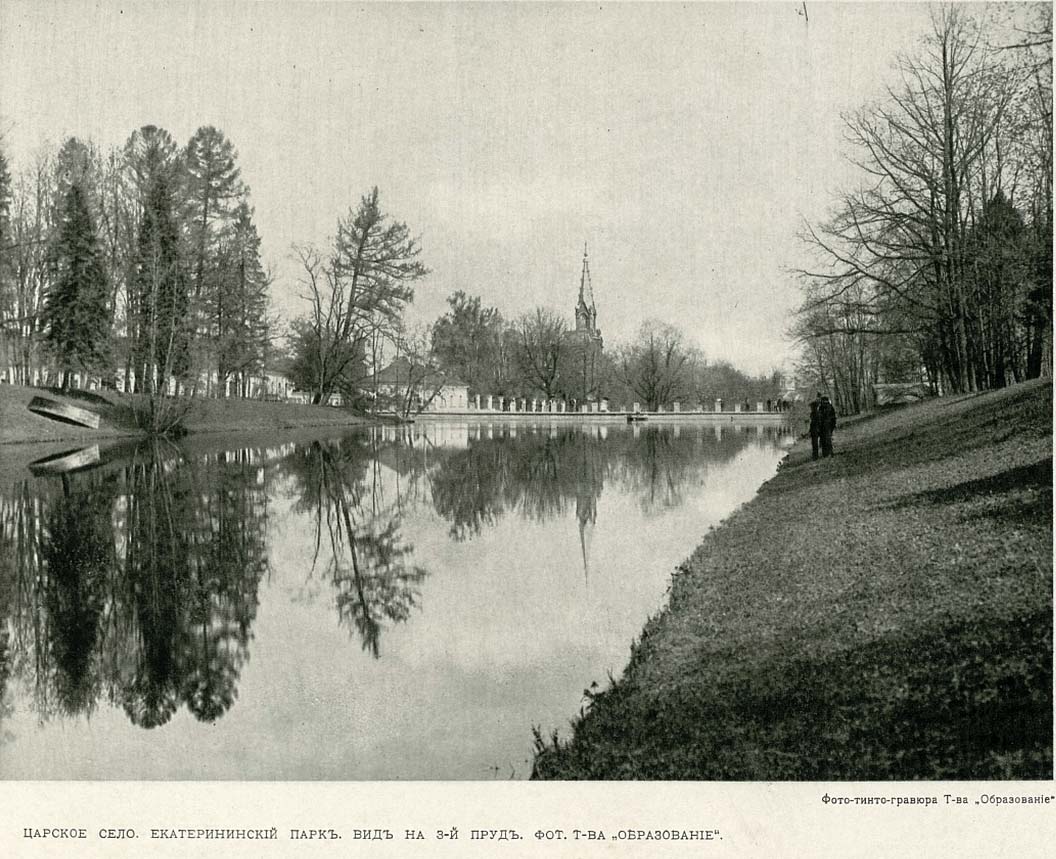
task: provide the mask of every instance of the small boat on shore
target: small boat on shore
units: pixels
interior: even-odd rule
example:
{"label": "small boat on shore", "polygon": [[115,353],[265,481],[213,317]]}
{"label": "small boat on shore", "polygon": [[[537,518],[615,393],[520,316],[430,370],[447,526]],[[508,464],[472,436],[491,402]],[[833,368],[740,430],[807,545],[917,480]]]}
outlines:
{"label": "small boat on shore", "polygon": [[61,402],[38,396],[32,398],[27,407],[29,411],[50,419],[94,429],[99,429],[100,418],[97,413]]}
{"label": "small boat on shore", "polygon": [[648,420],[648,416],[640,412],[636,412],[627,414],[626,418],[628,423],[644,422]]}

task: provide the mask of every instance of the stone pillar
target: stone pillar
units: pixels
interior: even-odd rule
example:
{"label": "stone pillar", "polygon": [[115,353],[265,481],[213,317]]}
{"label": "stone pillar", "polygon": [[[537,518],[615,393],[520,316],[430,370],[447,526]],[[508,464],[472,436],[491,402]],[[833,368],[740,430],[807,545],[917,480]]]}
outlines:
{"label": "stone pillar", "polygon": [[714,409],[717,413],[722,411],[722,398],[716,398],[714,405]]}
{"label": "stone pillar", "polygon": [[673,404],[673,412],[675,413],[679,413],[680,411],[680,402],[676,400]]}
{"label": "stone pillar", "polygon": [[474,398],[475,408],[478,412],[481,408],[481,397],[478,393]]}
{"label": "stone pillar", "polygon": [[633,413],[637,413],[641,411],[639,402],[634,402],[632,408]]}
{"label": "stone pillar", "polygon": [[587,404],[585,403],[580,403],[579,408],[579,413],[583,415],[587,414]]}
{"label": "stone pillar", "polygon": [[600,411],[608,413],[609,409],[609,403],[607,399],[603,399],[600,404]]}
{"label": "stone pillar", "polygon": [[538,403],[537,399],[533,398],[532,401],[532,407],[531,412],[535,413],[539,411],[538,407]]}
{"label": "stone pillar", "polygon": [[566,409],[566,402],[563,400],[561,400],[558,405],[558,413],[564,413]]}
{"label": "stone pillar", "polygon": [[657,407],[657,413],[662,414],[664,413],[664,406],[660,403]]}
{"label": "stone pillar", "polygon": [[493,399],[492,395],[487,395],[486,400],[486,407],[488,411],[493,410]]}
{"label": "stone pillar", "polygon": [[528,404],[527,398],[521,398],[519,406],[519,411],[526,412]]}
{"label": "stone pillar", "polygon": [[504,409],[504,397],[500,395],[498,398],[498,411],[502,412]]}
{"label": "stone pillar", "polygon": [[735,414],[736,413],[741,413],[742,409],[742,404],[740,403],[736,403],[734,407]]}
{"label": "stone pillar", "polygon": [[756,402],[756,412],[760,413],[764,411],[764,403],[762,402]]}
{"label": "stone pillar", "polygon": [[598,412],[598,408],[599,408],[598,404],[596,401],[590,403],[590,409],[591,413],[595,413]]}

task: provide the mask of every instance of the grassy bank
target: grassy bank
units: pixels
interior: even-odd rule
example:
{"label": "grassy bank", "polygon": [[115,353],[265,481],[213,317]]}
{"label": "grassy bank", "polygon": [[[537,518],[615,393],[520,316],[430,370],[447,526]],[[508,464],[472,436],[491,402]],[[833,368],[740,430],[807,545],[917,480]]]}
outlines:
{"label": "grassy bank", "polygon": [[[79,392],[62,395],[53,390],[0,384],[0,444],[60,441],[89,442],[99,439],[140,435],[132,413],[132,397],[112,392],[95,393]],[[306,427],[352,426],[367,423],[366,419],[343,409],[318,406],[236,399],[221,400],[199,399],[190,404],[183,425],[189,433],[291,430]],[[38,395],[94,410],[101,418],[99,429],[93,430],[51,420],[28,411],[27,407],[31,399]]]}
{"label": "grassy bank", "polygon": [[564,779],[888,779],[1051,778],[1052,767],[1052,387],[1040,381],[993,393],[939,400],[854,422],[835,434],[836,457],[814,464],[807,444],[799,443],[757,497],[710,534],[674,577],[667,608],[647,624],[620,681],[591,699],[568,743],[541,742],[534,777]]}

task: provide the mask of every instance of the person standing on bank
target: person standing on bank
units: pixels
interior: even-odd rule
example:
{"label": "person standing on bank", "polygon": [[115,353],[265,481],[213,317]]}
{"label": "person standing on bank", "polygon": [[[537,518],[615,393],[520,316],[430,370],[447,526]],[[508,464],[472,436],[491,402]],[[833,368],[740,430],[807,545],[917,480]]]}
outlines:
{"label": "person standing on bank", "polygon": [[810,408],[809,429],[812,447],[812,459],[816,461],[819,457],[820,421],[819,415],[820,393],[818,397],[809,404]]}
{"label": "person standing on bank", "polygon": [[818,415],[821,451],[823,457],[829,457],[833,456],[832,435],[837,425],[837,417],[836,412],[828,397],[823,395],[818,406]]}

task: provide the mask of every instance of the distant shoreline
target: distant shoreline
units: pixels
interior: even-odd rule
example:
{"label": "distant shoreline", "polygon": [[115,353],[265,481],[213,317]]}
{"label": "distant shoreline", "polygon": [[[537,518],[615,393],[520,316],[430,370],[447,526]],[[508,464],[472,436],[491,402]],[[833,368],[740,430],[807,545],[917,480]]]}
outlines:
{"label": "distant shoreline", "polygon": [[[560,421],[577,420],[625,422],[628,415],[633,413],[624,411],[594,412],[508,412],[467,410],[461,411],[425,412],[411,416],[415,421],[456,419],[495,420],[528,420],[543,421],[556,420]],[[710,412],[706,411],[660,412],[644,412],[639,413],[656,422],[691,420],[695,421],[704,420],[729,423],[741,420],[777,424],[792,422],[794,412]]]}

